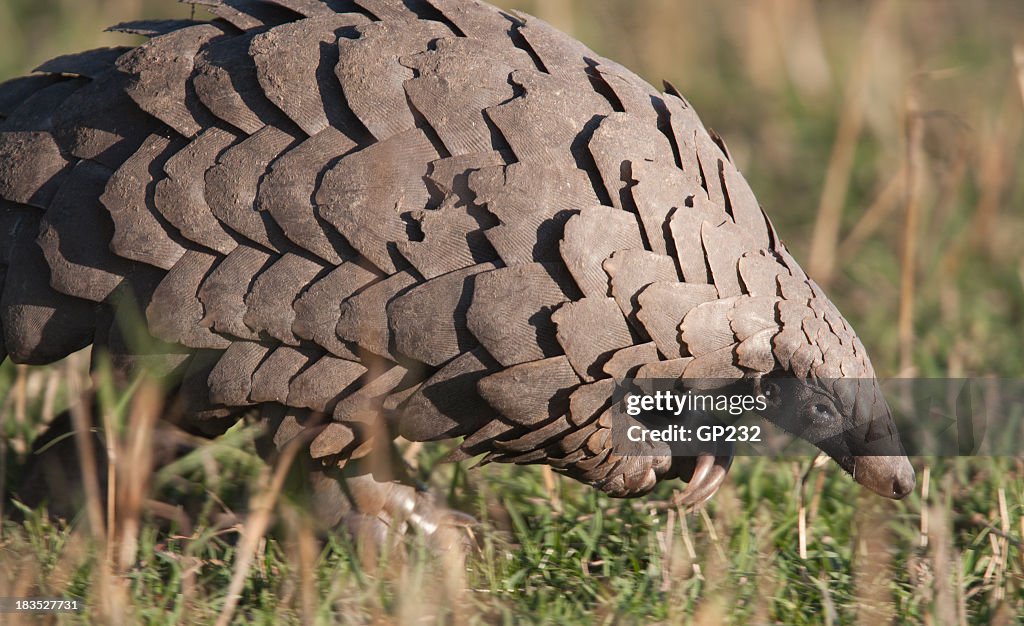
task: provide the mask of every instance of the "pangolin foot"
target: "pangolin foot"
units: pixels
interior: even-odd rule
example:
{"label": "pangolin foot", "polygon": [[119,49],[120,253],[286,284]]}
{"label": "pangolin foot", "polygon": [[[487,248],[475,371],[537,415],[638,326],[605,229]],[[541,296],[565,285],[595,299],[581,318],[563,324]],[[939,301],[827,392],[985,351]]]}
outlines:
{"label": "pangolin foot", "polygon": [[477,549],[473,528],[478,523],[472,516],[450,509],[441,503],[429,492],[399,481],[378,481],[368,474],[347,477],[325,488],[316,489],[315,505],[320,519],[348,533],[355,543],[361,558],[374,560],[385,555],[401,560],[412,541],[420,538],[431,551],[463,558]]}

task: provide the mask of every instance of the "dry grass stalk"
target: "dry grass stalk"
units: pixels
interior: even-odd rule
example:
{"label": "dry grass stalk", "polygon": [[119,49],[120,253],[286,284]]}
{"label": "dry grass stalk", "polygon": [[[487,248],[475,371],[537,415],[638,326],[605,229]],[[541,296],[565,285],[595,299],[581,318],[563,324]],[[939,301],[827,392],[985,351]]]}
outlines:
{"label": "dry grass stalk", "polygon": [[847,260],[852,259],[860,252],[864,244],[888,224],[888,220],[892,212],[899,206],[905,178],[905,174],[902,167],[889,179],[870,206],[863,213],[860,218],[839,246],[838,254],[840,259]]}
{"label": "dry grass stalk", "polygon": [[828,92],[832,85],[833,80],[824,47],[824,43],[814,3],[810,0],[778,0],[770,4],[774,10],[774,25],[779,34],[779,40],[789,79],[806,99],[817,97]]}
{"label": "dry grass stalk", "polygon": [[992,553],[991,557],[987,557],[987,565],[984,573],[982,579],[985,587],[991,587],[995,585],[994,580],[1000,556],[1000,547],[997,535],[994,533],[989,533],[988,538]]}
{"label": "dry grass stalk", "polygon": [[785,61],[782,51],[785,47],[783,31],[788,25],[778,9],[779,2],[755,2],[747,4],[746,10],[738,13],[742,20],[742,27],[738,24],[733,28],[742,29],[742,34],[733,35],[734,40],[743,42],[742,50],[744,55],[743,64],[750,81],[759,91],[770,93],[786,80]]}
{"label": "dry grass stalk", "polygon": [[[986,127],[987,132],[978,136],[970,152],[977,158],[958,158],[953,176],[944,176],[943,188],[938,195],[939,202],[928,239],[933,241],[934,257],[940,257],[935,263],[941,270],[931,274],[929,284],[923,289],[929,293],[938,291],[944,323],[950,327],[960,326],[961,290],[955,281],[950,281],[947,277],[961,275],[965,261],[983,254],[999,253],[1004,247],[1000,241],[1003,234],[996,226],[1005,197],[1016,180],[1011,166],[1012,156],[1018,152],[1021,128],[1019,107],[1008,99],[1001,107],[1001,112]],[[979,197],[974,206],[970,229],[964,229],[949,242],[940,232],[955,209],[955,203],[963,186],[962,178],[968,166],[973,166]],[[963,353],[954,346],[948,367],[950,377],[959,377],[963,371]]]}
{"label": "dry grass stalk", "polygon": [[550,466],[544,465],[541,470],[545,489],[552,508],[556,513],[561,513],[563,509],[558,487],[558,480],[553,470]]}
{"label": "dry grass stalk", "polygon": [[676,511],[680,526],[680,533],[686,553],[686,555],[692,567],[693,576],[701,580],[704,578],[702,573],[700,564],[697,559],[697,555],[689,528],[686,515],[681,506],[678,506]]}
{"label": "dry grass stalk", "polygon": [[314,527],[310,516],[292,503],[282,502],[281,512],[289,534],[289,555],[292,577],[299,592],[299,604],[303,624],[316,624],[319,592],[317,588],[316,575],[317,560],[320,553],[320,545],[316,538]]}
{"label": "dry grass stalk", "polygon": [[808,272],[821,285],[827,285],[831,279],[836,265],[836,251],[839,238],[842,214],[849,188],[857,145],[863,124],[868,94],[868,78],[875,62],[876,51],[890,13],[891,0],[877,0],[873,5],[859,46],[860,54],[855,63],[845,88],[844,101],[828,166],[810,246]]}
{"label": "dry grass stalk", "polygon": [[402,457],[405,463],[414,468],[418,468],[418,458],[423,446],[423,442],[409,442],[399,437],[396,441],[396,445],[400,446],[402,450]]}
{"label": "dry grass stalk", "polygon": [[[823,471],[818,473],[815,483],[813,494],[808,512],[808,520],[815,520],[821,501],[827,475],[827,472]],[[826,455],[819,455],[816,463],[816,467],[821,468],[827,465],[830,460]]]}
{"label": "dry grass stalk", "polygon": [[753,624],[761,624],[778,623],[777,618],[773,614],[773,606],[776,598],[782,596],[782,587],[788,582],[779,574],[774,562],[776,555],[776,550],[772,542],[770,516],[764,511],[759,511],[754,527],[764,530],[755,534],[759,548],[755,571],[758,575],[756,580],[757,590],[756,602],[748,623]]}
{"label": "dry grass stalk", "polygon": [[1020,42],[1015,45],[1013,51],[1013,59],[1017,74],[1017,82],[1023,104],[1024,102],[1024,42]]}
{"label": "dry grass stalk", "polygon": [[243,527],[232,578],[227,592],[224,606],[216,622],[217,626],[226,626],[230,624],[238,605],[244,585],[261,542],[269,525],[275,504],[284,484],[288,472],[299,450],[309,444],[308,437],[296,436],[282,450],[276,462],[269,480],[252,498],[249,519]]}
{"label": "dry grass stalk", "polygon": [[[90,408],[92,395],[83,382],[85,368],[81,362],[85,355],[78,353],[68,358],[64,364],[69,397],[73,399],[70,409],[76,445],[78,451],[90,533],[104,557],[97,565],[97,575],[93,595],[99,601],[94,604],[98,621],[110,624],[121,624],[130,619],[128,580],[116,577],[113,555],[114,544],[109,535],[115,531],[116,505],[114,501],[116,484],[116,467],[108,463],[106,501],[102,492],[99,474],[99,466],[93,439],[94,428]],[[113,431],[108,421],[108,416],[104,415],[107,451],[109,456],[112,447]]]}
{"label": "dry grass stalk", "polygon": [[699,510],[702,519],[707,529],[710,540],[715,549],[715,552],[721,565],[727,564],[729,561],[723,543],[720,539],[713,521],[707,512],[707,508],[701,507]]}
{"label": "dry grass stalk", "polygon": [[[978,180],[979,197],[975,206],[969,240],[977,251],[988,252],[997,247],[992,244],[999,236],[997,225],[1000,221],[999,217],[1007,193],[1016,179],[1015,161],[1020,137],[1020,111],[1013,88],[1003,102],[1000,113],[986,126],[987,132],[979,138],[977,149],[977,162],[975,174]],[[1018,71],[1024,71],[1022,66]]]}
{"label": "dry grass stalk", "polygon": [[43,403],[40,415],[40,419],[43,424],[51,424],[57,414],[55,409],[57,397],[60,387],[61,379],[59,369],[54,368],[48,371],[46,377],[46,384],[43,399]]}
{"label": "dry grass stalk", "polygon": [[801,560],[806,560],[808,556],[807,547],[809,534],[808,529],[808,523],[812,519],[817,510],[823,483],[824,473],[819,473],[815,488],[815,492],[810,507],[807,502],[806,486],[814,469],[822,467],[824,461],[828,460],[827,454],[819,453],[808,465],[807,469],[801,474],[798,484],[798,530],[799,556]]}
{"label": "dry grass stalk", "polygon": [[800,500],[798,506],[798,529],[799,557],[802,561],[807,559],[807,516],[803,489],[800,490]]}
{"label": "dry grass stalk", "polygon": [[120,487],[116,498],[119,511],[117,542],[119,546],[118,561],[118,572],[125,572],[135,563],[143,507],[147,498],[154,461],[153,456],[154,432],[163,402],[161,390],[156,384],[145,380],[132,399],[129,421],[125,434],[123,462],[116,466],[115,473],[119,475],[117,483]]}
{"label": "dry grass stalk", "polygon": [[998,488],[998,499],[1001,528],[1002,532],[997,542],[999,546],[999,552],[997,558],[998,563],[996,572],[994,600],[998,602],[1004,601],[1006,589],[1005,587],[1006,573],[1008,565],[1010,521],[1007,504],[1005,488]]}
{"label": "dry grass stalk", "polygon": [[[6,494],[7,490],[7,452],[12,443],[6,435],[0,443],[0,493]],[[8,431],[7,421],[9,416],[13,393],[12,392],[4,401],[0,409],[0,433],[6,434]],[[0,498],[0,520],[4,520],[4,506],[6,502],[6,498]],[[0,524],[0,540],[3,540],[3,524]]]}
{"label": "dry grass stalk", "polygon": [[106,528],[108,532],[108,540],[105,544],[105,559],[108,566],[114,566],[114,553],[117,541],[118,530],[117,517],[117,495],[119,491],[118,470],[120,463],[120,437],[112,407],[101,407],[101,413],[107,462],[106,517]]}
{"label": "dry grass stalk", "polygon": [[697,609],[694,615],[693,623],[698,625],[703,624],[720,624],[725,623],[731,607],[736,603],[735,589],[728,579],[728,573],[730,569],[730,562],[721,541],[718,533],[706,509],[702,507],[700,511],[704,523],[708,530],[709,538],[715,549],[705,556],[704,585],[705,592],[701,601],[697,603]]}
{"label": "dry grass stalk", "polygon": [[915,95],[911,90],[906,99],[906,153],[905,218],[903,234],[903,247],[901,257],[901,281],[898,322],[898,330],[900,350],[900,367],[901,375],[910,375],[913,370],[914,323],[914,313],[916,289],[916,267],[920,216],[921,192],[925,168],[923,147],[924,133],[924,122]]}
{"label": "dry grass stalk", "polygon": [[[18,598],[27,598],[37,595],[35,583],[39,574],[37,564],[30,561],[20,566],[17,577],[13,577],[13,584],[5,594],[9,597]],[[15,624],[26,624],[33,623],[28,620],[34,620],[36,616],[31,616],[27,615],[23,616],[15,614]],[[25,616],[25,620],[17,619]]]}
{"label": "dry grass stalk", "polygon": [[[962,592],[957,595],[956,617],[958,622],[955,622],[961,626],[965,626],[968,624],[967,617],[967,603],[968,595]],[[956,580],[955,589],[965,590],[963,569],[962,554],[957,550],[953,564],[956,574]]]}
{"label": "dry grass stalk", "polygon": [[852,571],[857,600],[855,624],[876,624],[880,621],[891,622],[895,617],[895,603],[889,586],[894,576],[892,565],[892,533],[887,523],[891,516],[888,506],[875,500],[873,495],[863,493],[859,496],[855,522],[857,549],[853,556]]}
{"label": "dry grass stalk", "polygon": [[86,499],[86,509],[90,530],[93,536],[102,543],[106,541],[103,508],[101,503],[100,484],[97,469],[97,460],[91,434],[93,429],[88,396],[82,381],[81,371],[72,357],[64,364],[69,397],[75,399],[69,409],[74,429],[74,436],[81,464],[83,487]]}
{"label": "dry grass stalk", "polygon": [[921,548],[927,548],[929,537],[929,513],[930,509],[928,505],[930,493],[930,467],[926,466],[922,472],[921,485],[921,501],[922,505],[920,517],[920,531],[919,544]]}
{"label": "dry grass stalk", "polygon": [[667,513],[665,528],[657,534],[661,557],[662,583],[660,589],[663,592],[667,592],[671,589],[673,580],[673,557],[675,545],[674,537],[676,513],[671,509]]}
{"label": "dry grass stalk", "polygon": [[[0,442],[0,493],[7,494],[7,468],[7,447],[6,442]],[[7,498],[0,498],[0,542],[4,541],[4,526],[2,522],[5,518],[5,514],[4,505]],[[6,417],[5,412],[0,412],[0,432],[4,432]]]}
{"label": "dry grass stalk", "polygon": [[[966,595],[956,591],[963,589],[962,572],[959,561],[959,555],[954,556],[952,544],[952,531],[946,509],[938,504],[922,504],[930,510],[929,544],[933,577],[933,603],[925,617],[931,616],[933,623],[944,624],[964,623],[958,619],[957,603],[962,604],[962,611],[966,606]],[[948,475],[944,481],[943,491],[947,493],[952,484]],[[954,571],[957,580],[954,587]]]}
{"label": "dry grass stalk", "polygon": [[27,366],[20,364],[16,366],[17,376],[13,392],[15,421],[19,426],[25,424],[27,420],[27,404],[28,396],[27,392],[28,372]]}

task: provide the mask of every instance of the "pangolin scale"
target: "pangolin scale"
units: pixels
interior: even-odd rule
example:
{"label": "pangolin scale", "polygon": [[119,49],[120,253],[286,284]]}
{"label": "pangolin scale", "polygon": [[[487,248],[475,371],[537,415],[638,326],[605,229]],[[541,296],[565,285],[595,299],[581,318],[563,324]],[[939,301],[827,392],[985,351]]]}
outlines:
{"label": "pangolin scale", "polygon": [[[18,363],[47,364],[91,344],[111,354],[122,369],[144,367],[176,381],[177,406],[201,429],[220,432],[245,414],[259,414],[277,446],[305,434],[311,457],[336,468],[368,454],[382,435],[425,441],[462,438],[450,459],[484,455],[489,462],[542,463],[618,497],[644,494],[663,478],[689,480],[686,502],[697,503],[713,495],[728,471],[729,456],[682,459],[618,455],[609,434],[614,380],[632,376],[691,379],[752,378],[782,372],[803,379],[873,378],[866,351],[848,323],[791,257],[718,137],[707,131],[689,104],[669,85],[664,93],[536,18],[468,0],[203,0],[216,19],[127,22],[112,30],[149,37],[141,47],[93,50],[48,61],[32,75],[0,84],[0,352]],[[144,315],[150,336],[141,342],[129,322]]]}

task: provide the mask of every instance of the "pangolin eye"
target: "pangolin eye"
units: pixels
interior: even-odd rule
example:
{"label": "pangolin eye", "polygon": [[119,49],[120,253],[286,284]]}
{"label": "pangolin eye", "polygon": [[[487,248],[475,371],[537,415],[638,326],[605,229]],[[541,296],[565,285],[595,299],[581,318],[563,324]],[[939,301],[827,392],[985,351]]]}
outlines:
{"label": "pangolin eye", "polygon": [[832,407],[825,403],[820,402],[813,405],[812,412],[814,419],[823,421],[831,419],[835,416]]}

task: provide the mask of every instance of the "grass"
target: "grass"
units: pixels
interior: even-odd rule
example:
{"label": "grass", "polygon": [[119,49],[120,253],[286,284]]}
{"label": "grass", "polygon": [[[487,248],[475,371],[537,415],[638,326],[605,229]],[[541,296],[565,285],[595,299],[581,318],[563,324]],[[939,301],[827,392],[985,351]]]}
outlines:
{"label": "grass", "polygon": [[[669,505],[673,484],[637,501],[616,501],[570,481],[556,480],[552,488],[537,468],[485,467],[477,470],[436,463],[445,450],[428,445],[417,458],[419,477],[459,509],[477,516],[480,551],[459,569],[412,541],[408,557],[369,567],[340,535],[317,536],[308,515],[286,490],[269,508],[264,495],[274,476],[255,454],[252,428],[241,426],[165,467],[118,474],[124,500],[94,503],[92,516],[114,521],[110,538],[82,519],[56,524],[36,510],[17,523],[5,501],[0,542],[0,596],[75,596],[90,607],[85,615],[48,618],[62,622],[213,623],[222,612],[255,511],[271,511],[266,534],[249,535],[254,559],[243,575],[234,623],[684,623],[705,624],[1020,623],[1024,610],[1024,476],[1019,459],[915,459],[920,488],[897,504],[868,495],[830,463],[813,467],[809,460],[737,459],[728,481],[703,512],[679,512]],[[824,285],[867,345],[881,376],[1024,376],[1024,234],[1021,132],[1024,125],[1024,63],[1013,65],[1024,5],[1013,1],[920,0],[820,3],[803,0],[715,3],[690,0],[499,1],[538,14],[653,81],[671,79],[722,137],[794,253]],[[188,9],[167,0],[13,0],[0,5],[0,75],[14,75],[56,54],[132,40],[99,33],[103,26],[135,16],[187,15]],[[78,397],[68,387],[74,367],[24,368],[0,365],[3,471],[16,481],[40,426]],[[141,386],[137,398],[105,391],[99,402],[109,440],[118,442],[122,467],[143,430],[130,425],[152,407]],[[919,218],[907,228],[909,198]]]}
{"label": "grass", "polygon": [[[463,467],[437,464],[443,449],[430,446],[419,455],[419,477],[481,522],[475,531],[479,548],[467,561],[464,580],[452,581],[448,563],[411,536],[404,555],[384,554],[384,563],[363,562],[343,534],[314,536],[308,512],[286,491],[275,503],[268,533],[257,534],[232,623],[371,623],[386,622],[495,623],[716,623],[854,624],[877,618],[912,623],[999,623],[1024,612],[1020,543],[1024,524],[1024,482],[1017,459],[919,459],[917,465],[928,468],[930,485],[902,502],[889,502],[866,493],[830,463],[759,458],[738,458],[729,481],[703,512],[678,511],[669,504],[675,485],[663,484],[652,496],[636,501],[614,500],[572,481],[558,481],[552,493],[538,469],[491,466],[467,473]],[[126,465],[118,480],[133,474],[147,486],[144,507],[127,502],[128,484],[105,512],[112,535],[92,531],[85,518],[55,523],[40,510],[20,509],[23,521],[4,520],[0,547],[0,596],[79,597],[98,623],[122,615],[127,623],[213,623],[220,613],[271,473],[252,446],[258,427],[240,425],[148,475],[142,466],[124,460],[142,431],[126,427],[144,408],[131,398],[101,393],[100,411]],[[26,389],[44,389],[52,369],[0,367],[5,397],[24,379]],[[4,424],[13,450],[25,441],[8,410]],[[138,547],[128,560],[117,558],[126,543]],[[20,458],[16,453],[11,465],[17,474]]]}

